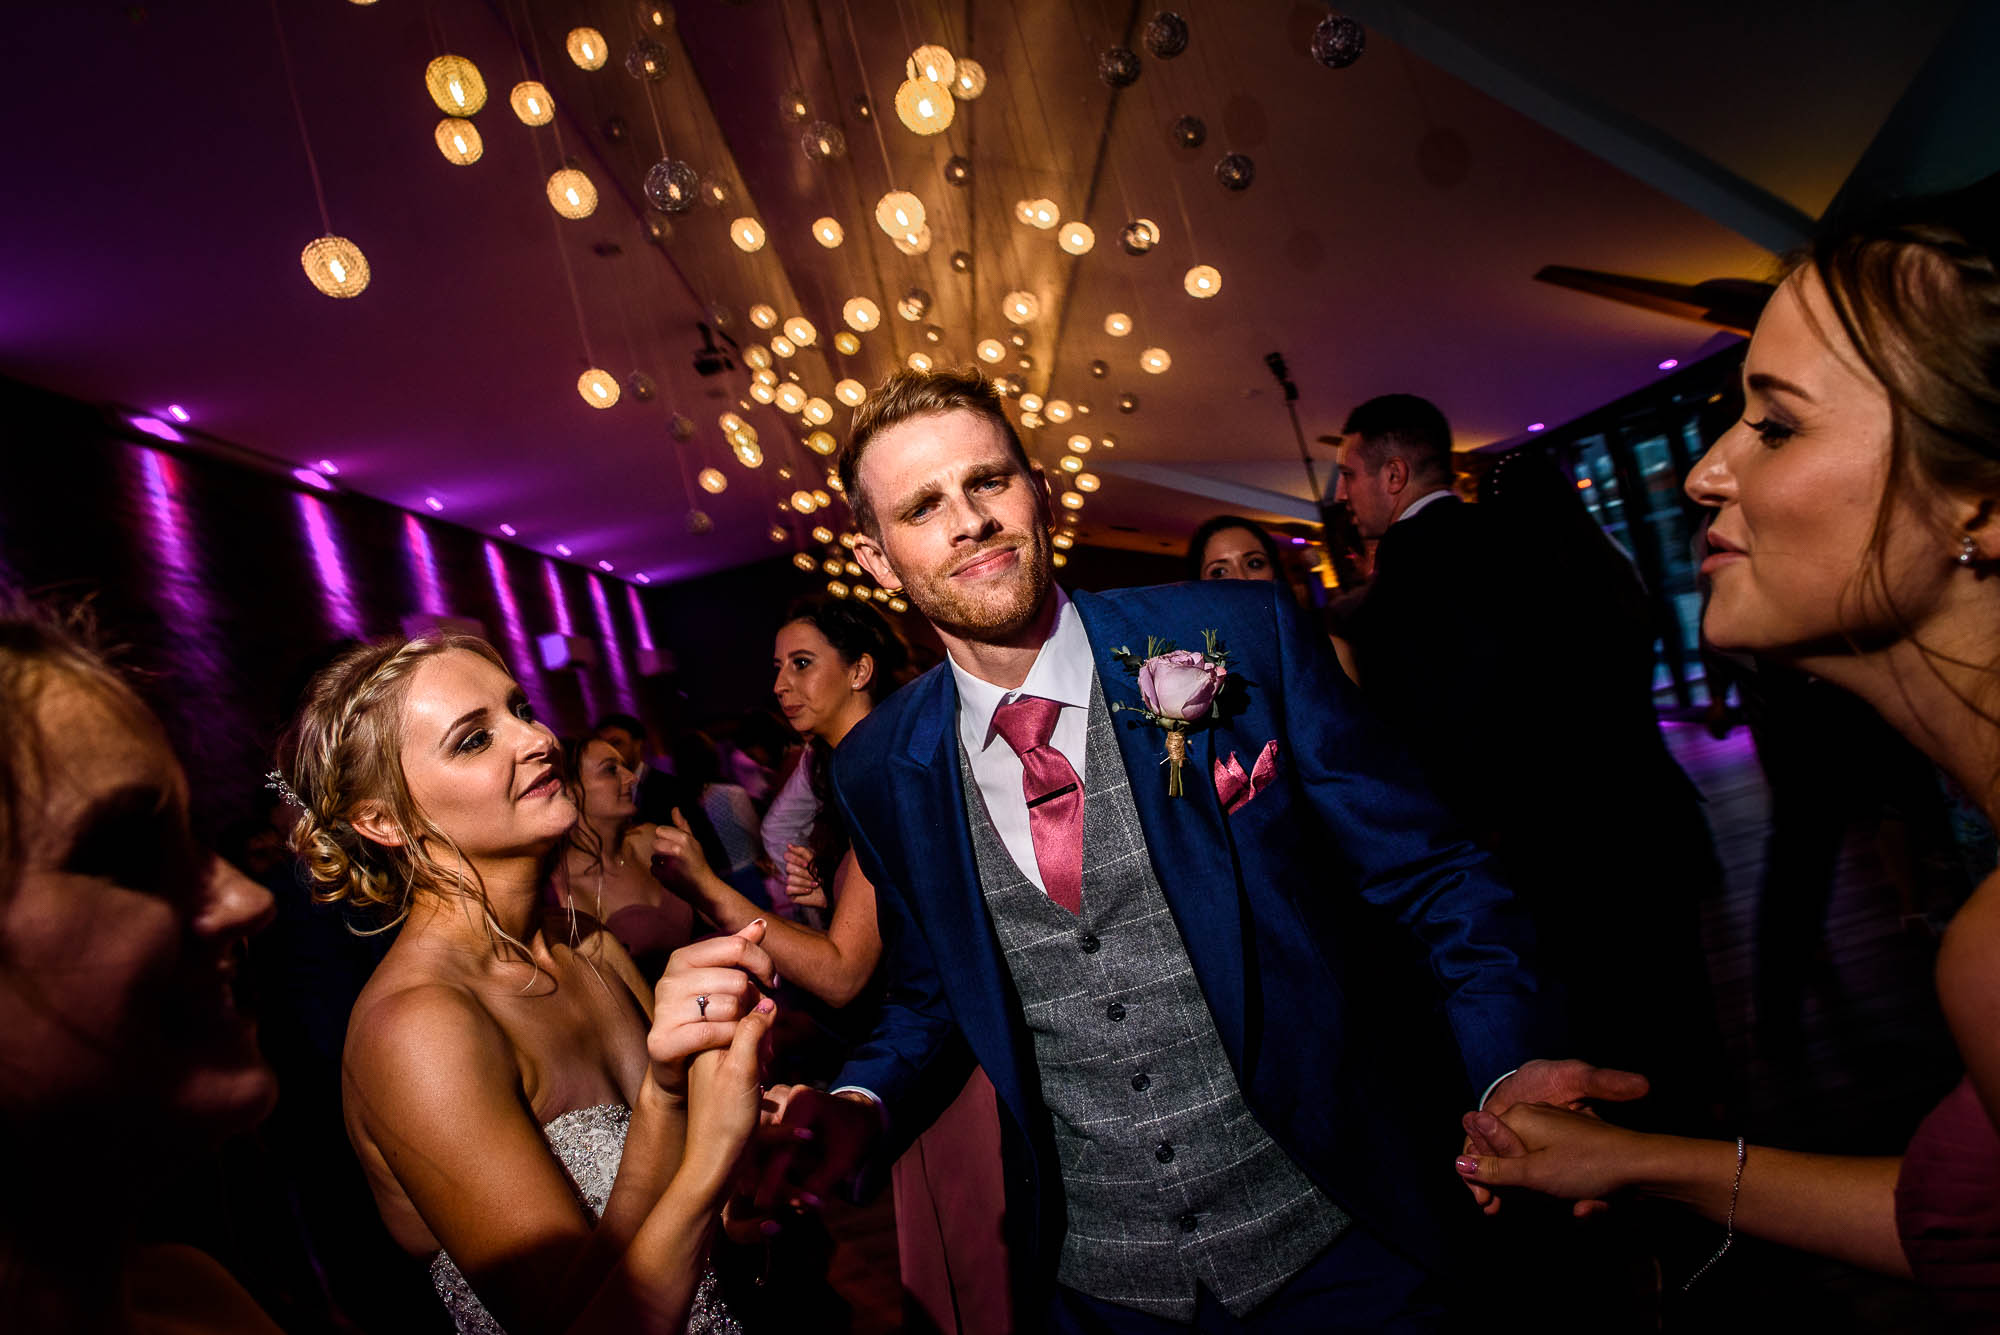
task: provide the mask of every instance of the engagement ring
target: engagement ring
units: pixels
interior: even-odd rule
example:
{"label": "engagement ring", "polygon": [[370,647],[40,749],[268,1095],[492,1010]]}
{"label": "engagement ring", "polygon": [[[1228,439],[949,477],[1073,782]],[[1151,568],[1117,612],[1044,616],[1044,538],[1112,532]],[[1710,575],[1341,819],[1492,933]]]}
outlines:
{"label": "engagement ring", "polygon": [[695,998],[700,1017],[705,1020],[706,1013],[710,998],[705,993]]}

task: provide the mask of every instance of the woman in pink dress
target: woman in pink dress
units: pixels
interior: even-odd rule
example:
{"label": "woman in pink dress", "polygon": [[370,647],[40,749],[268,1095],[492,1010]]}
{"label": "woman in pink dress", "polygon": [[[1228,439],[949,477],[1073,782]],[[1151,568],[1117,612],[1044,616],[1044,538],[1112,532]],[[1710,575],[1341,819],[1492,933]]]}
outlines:
{"label": "woman in pink dress", "polygon": [[[2000,177],[1956,195],[1909,206],[1827,235],[1794,264],[1761,318],[1745,364],[1746,414],[1691,471],[1688,494],[1714,511],[1703,570],[1713,585],[1703,629],[1717,647],[1775,657],[1861,696],[2000,820],[2000,271]],[[1946,932],[1936,970],[1940,999],[1967,1068],[1966,1080],[1925,1120],[1903,1157],[1842,1157],[1634,1133],[1571,1111],[1532,1105],[1466,1115],[1473,1147],[1457,1165],[1478,1196],[1523,1187],[1578,1201],[1577,1210],[1627,1188],[1678,1201],[1737,1231],[1922,1282],[1978,1330],[2000,1321],[2000,891],[1999,872],[1980,887]]]}

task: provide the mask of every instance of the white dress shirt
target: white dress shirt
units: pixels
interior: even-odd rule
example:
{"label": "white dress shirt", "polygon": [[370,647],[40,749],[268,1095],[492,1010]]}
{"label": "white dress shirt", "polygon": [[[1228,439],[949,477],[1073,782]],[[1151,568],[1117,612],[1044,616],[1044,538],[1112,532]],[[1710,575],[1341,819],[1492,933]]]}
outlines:
{"label": "white dress shirt", "polygon": [[1045,890],[1034,851],[1023,784],[1023,765],[1012,747],[992,726],[999,705],[1024,695],[1050,699],[1061,705],[1049,744],[1067,759],[1082,783],[1085,766],[1085,741],[1095,668],[1091,646],[1074,606],[1058,588],[1054,628],[1020,687],[1002,688],[975,676],[954,658],[948,658],[959,695],[958,730],[988,816],[1017,867],[1039,889]]}
{"label": "white dress shirt", "polygon": [[1452,488],[1445,487],[1433,490],[1416,499],[1393,522],[1401,522],[1410,518],[1426,507],[1445,497],[1454,495]]}

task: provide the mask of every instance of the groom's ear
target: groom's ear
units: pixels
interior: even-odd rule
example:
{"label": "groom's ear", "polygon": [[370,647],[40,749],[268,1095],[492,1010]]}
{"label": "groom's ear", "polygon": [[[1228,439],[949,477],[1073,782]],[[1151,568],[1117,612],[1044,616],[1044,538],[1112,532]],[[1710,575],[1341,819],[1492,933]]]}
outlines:
{"label": "groom's ear", "polygon": [[864,529],[859,534],[852,550],[856,560],[880,586],[893,592],[901,591],[903,583],[876,538]]}

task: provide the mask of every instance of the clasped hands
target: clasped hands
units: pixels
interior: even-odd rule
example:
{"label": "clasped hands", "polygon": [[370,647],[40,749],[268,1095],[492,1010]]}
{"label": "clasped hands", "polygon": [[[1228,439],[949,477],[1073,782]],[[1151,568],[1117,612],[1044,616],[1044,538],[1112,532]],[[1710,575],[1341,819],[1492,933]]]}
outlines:
{"label": "clasped hands", "polygon": [[1633,1181],[1644,1137],[1602,1121],[1590,1109],[1591,1102],[1624,1102],[1644,1097],[1650,1086],[1644,1075],[1597,1067],[1578,1060],[1529,1061],[1494,1087],[1481,1109],[1466,1113],[1461,1120],[1466,1139],[1455,1166],[1484,1213],[1497,1214],[1505,1191],[1518,1187],[1572,1201],[1572,1214],[1581,1218],[1608,1210],[1607,1196]]}

